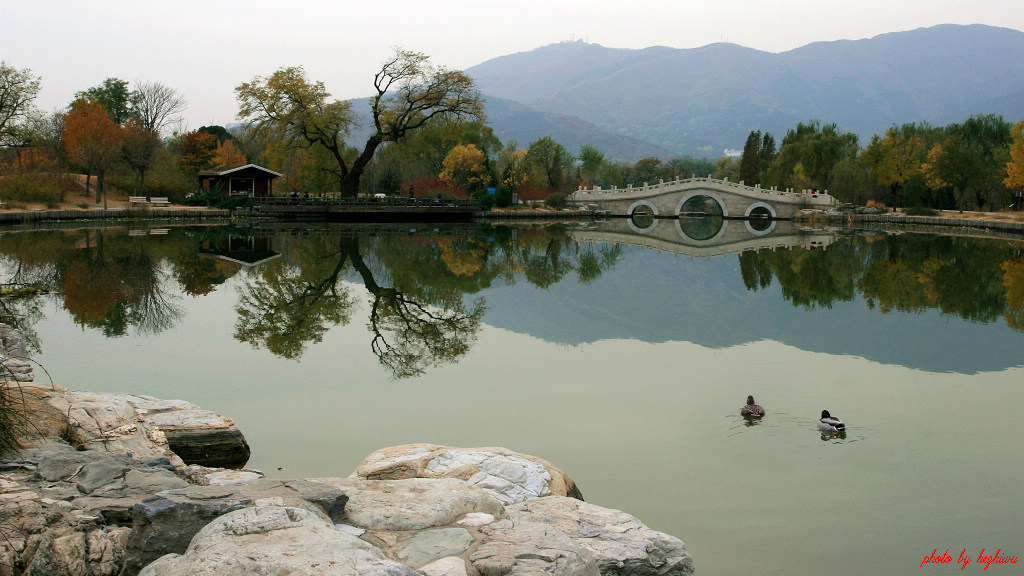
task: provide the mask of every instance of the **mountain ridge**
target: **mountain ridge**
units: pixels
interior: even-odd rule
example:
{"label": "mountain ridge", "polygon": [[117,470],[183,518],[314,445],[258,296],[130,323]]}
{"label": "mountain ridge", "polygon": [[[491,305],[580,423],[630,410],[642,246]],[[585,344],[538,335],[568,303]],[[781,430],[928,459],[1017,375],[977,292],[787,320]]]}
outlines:
{"label": "mountain ridge", "polygon": [[[660,46],[638,49],[619,49],[580,41],[559,43],[496,58],[466,69],[489,101],[501,102],[502,111],[490,122],[500,139],[513,132],[522,144],[548,134],[574,152],[589,139],[618,137],[614,148],[604,150],[609,157],[632,160],[648,155],[663,157],[673,155],[718,156],[726,148],[740,148],[751,130],[769,131],[779,140],[797,123],[816,119],[860,135],[862,142],[896,124],[921,121],[941,126],[977,114],[998,114],[1013,122],[1024,117],[1024,68],[1011,64],[1024,58],[1024,32],[990,25],[944,25],[883,34],[868,39],[816,42],[776,54],[725,42],[685,50]],[[572,116],[590,125],[592,132],[569,134],[565,128]],[[534,114],[530,130],[518,124],[519,115]],[[650,144],[643,152],[629,150],[631,141]]]}

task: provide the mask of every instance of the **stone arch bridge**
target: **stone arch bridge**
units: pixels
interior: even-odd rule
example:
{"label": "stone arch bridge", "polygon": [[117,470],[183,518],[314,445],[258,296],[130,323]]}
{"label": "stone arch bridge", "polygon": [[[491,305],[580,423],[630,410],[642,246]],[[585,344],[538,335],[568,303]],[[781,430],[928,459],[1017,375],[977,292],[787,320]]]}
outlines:
{"label": "stone arch bridge", "polygon": [[569,200],[613,216],[635,217],[674,218],[681,216],[720,216],[726,218],[774,219],[791,220],[801,209],[825,209],[836,203],[827,191],[807,190],[802,191],[767,189],[717,179],[692,177],[637,187],[603,189],[599,187],[588,189],[582,187],[570,195]]}

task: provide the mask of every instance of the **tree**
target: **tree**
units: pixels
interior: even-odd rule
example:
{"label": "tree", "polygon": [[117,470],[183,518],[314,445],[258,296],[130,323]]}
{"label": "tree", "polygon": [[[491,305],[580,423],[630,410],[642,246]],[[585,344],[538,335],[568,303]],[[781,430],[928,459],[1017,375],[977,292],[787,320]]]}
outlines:
{"label": "tree", "polygon": [[183,96],[175,90],[160,83],[148,81],[144,82],[137,82],[133,93],[133,110],[142,126],[152,133],[160,134],[167,124],[177,120],[177,115],[183,112],[187,107],[187,102]]}
{"label": "tree", "polygon": [[214,151],[212,161],[215,166],[237,166],[247,164],[247,160],[246,156],[235,143],[234,140],[226,140],[218,143]]}
{"label": "tree", "polygon": [[573,159],[565,147],[555,141],[549,136],[545,136],[531,143],[527,151],[527,161],[542,177],[552,192],[564,192],[569,179],[567,172],[572,163]]}
{"label": "tree", "polygon": [[752,186],[759,183],[760,165],[760,150],[762,139],[762,135],[760,131],[750,131],[744,147],[740,162],[739,175],[740,179],[747,185]]}
{"label": "tree", "polygon": [[352,151],[345,143],[356,121],[350,102],[328,101],[329,95],[322,82],[310,83],[301,67],[282,68],[267,78],[258,77],[236,87],[236,97],[240,106],[238,117],[256,130],[273,133],[291,145],[320,146],[329,151],[337,164],[341,195],[350,197],[358,194],[361,176],[380,145],[386,142],[399,142],[411,132],[421,128],[436,118],[457,121],[483,118],[483,101],[473,80],[460,71],[431,67],[425,54],[397,49],[394,56],[387,60],[374,78],[375,95],[370,98],[371,133],[360,151]]}
{"label": "tree", "polygon": [[527,150],[521,149],[514,141],[502,150],[499,156],[500,163],[503,167],[500,171],[501,177],[500,186],[509,193],[517,191],[521,187],[528,183],[530,175],[527,160],[528,153]]}
{"label": "tree", "polygon": [[1010,189],[1019,191],[1024,188],[1024,119],[1014,124],[1011,132],[1012,144],[1010,150],[1011,159],[1006,168],[1007,175],[1004,181],[1005,186]]}
{"label": "tree", "polygon": [[928,154],[928,162],[921,167],[928,181],[934,188],[945,184],[952,188],[961,210],[985,206],[1004,206],[1010,194],[1003,181],[1012,141],[1010,124],[997,115],[972,116],[962,124],[951,124],[946,127],[942,139],[931,147]]}
{"label": "tree", "polygon": [[21,121],[27,119],[32,107],[32,102],[38,94],[40,87],[40,79],[32,74],[30,69],[16,69],[10,66],[4,61],[0,61],[0,145],[6,145],[11,133],[11,128]]}
{"label": "tree", "polygon": [[100,105],[108,114],[116,124],[124,126],[129,119],[135,115],[135,104],[137,96],[128,89],[128,82],[117,78],[107,78],[102,84],[77,93],[76,100],[86,100],[92,103]]}
{"label": "tree", "polygon": [[[766,178],[772,185],[801,189],[806,187],[817,188],[828,188],[831,184],[832,169],[843,160],[854,158],[859,150],[857,134],[840,132],[835,124],[823,125],[818,121],[813,120],[806,124],[800,122],[796,128],[789,130],[782,143],[782,147],[767,173]],[[796,170],[798,164],[801,168],[801,173],[797,175]]]}
{"label": "tree", "polygon": [[605,160],[604,155],[597,147],[591,144],[585,144],[581,146],[579,156],[581,177],[586,182],[592,184],[596,181],[600,174],[602,166]]}
{"label": "tree", "polygon": [[194,131],[186,134],[182,137],[178,147],[178,164],[182,171],[191,178],[195,179],[199,172],[215,166],[215,155],[218,142],[216,136],[205,132]]}
{"label": "tree", "polygon": [[739,177],[739,171],[740,165],[738,161],[723,155],[716,162],[713,177],[719,179],[726,179],[732,181],[738,181]]}
{"label": "tree", "polygon": [[152,165],[156,154],[162,145],[158,134],[144,125],[141,120],[132,117],[124,127],[123,150],[124,158],[129,167],[133,169],[137,175],[133,189],[137,192],[143,187],[146,173]]}
{"label": "tree", "polygon": [[438,178],[465,188],[471,192],[477,192],[484,186],[490,183],[490,174],[487,167],[487,159],[485,153],[472,144],[463,145],[461,144],[454,147],[445,158],[443,164],[444,168]]}
{"label": "tree", "polygon": [[96,202],[103,201],[106,208],[106,195],[104,187],[104,173],[122,157],[122,129],[110,116],[102,105],[86,101],[78,101],[64,118],[65,125],[63,139],[69,158],[74,162],[84,167],[89,173],[97,175],[97,191]]}

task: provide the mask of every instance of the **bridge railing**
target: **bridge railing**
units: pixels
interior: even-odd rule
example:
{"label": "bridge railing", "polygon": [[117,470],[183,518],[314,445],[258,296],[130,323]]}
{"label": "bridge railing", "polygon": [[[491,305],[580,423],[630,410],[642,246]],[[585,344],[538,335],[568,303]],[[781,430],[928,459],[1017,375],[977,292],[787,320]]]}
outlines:
{"label": "bridge railing", "polygon": [[637,187],[630,184],[625,189],[614,186],[610,189],[604,189],[599,186],[588,188],[581,186],[571,195],[570,199],[576,199],[576,196],[642,194],[649,194],[661,189],[689,184],[700,184],[704,183],[722,187],[741,189],[749,193],[771,196],[791,198],[803,196],[818,202],[830,202],[831,198],[827,190],[822,192],[814,189],[797,192],[790,188],[783,191],[773,186],[769,189],[760,188],[760,185],[750,186],[745,185],[743,181],[737,182],[731,182],[727,179],[717,179],[710,177],[698,177],[692,176],[688,178],[680,178],[667,182],[663,180],[653,185],[645,182],[643,186]]}

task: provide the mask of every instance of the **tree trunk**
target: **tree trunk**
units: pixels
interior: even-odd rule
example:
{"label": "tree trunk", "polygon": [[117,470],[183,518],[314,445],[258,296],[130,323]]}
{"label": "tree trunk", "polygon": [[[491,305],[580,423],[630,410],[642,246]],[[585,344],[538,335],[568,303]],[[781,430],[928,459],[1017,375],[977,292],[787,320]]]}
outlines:
{"label": "tree trunk", "polygon": [[365,168],[373,157],[376,148],[383,142],[379,134],[374,134],[367,141],[363,151],[355,160],[352,165],[350,170],[342,176],[341,185],[340,196],[352,198],[358,196],[360,180]]}
{"label": "tree trunk", "polygon": [[102,196],[103,205],[105,211],[108,208],[107,203],[107,197],[104,185],[104,172],[100,171],[97,175],[97,204]]}

